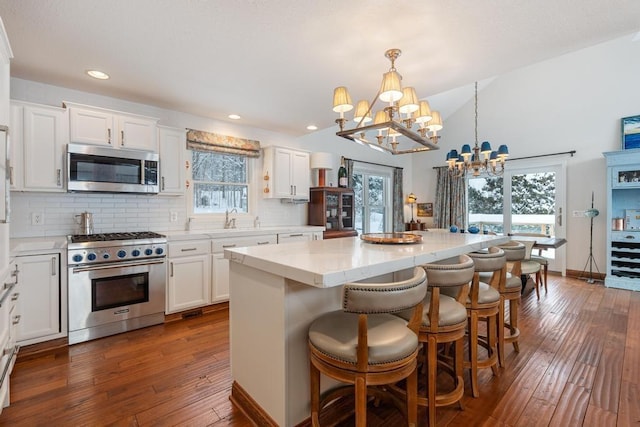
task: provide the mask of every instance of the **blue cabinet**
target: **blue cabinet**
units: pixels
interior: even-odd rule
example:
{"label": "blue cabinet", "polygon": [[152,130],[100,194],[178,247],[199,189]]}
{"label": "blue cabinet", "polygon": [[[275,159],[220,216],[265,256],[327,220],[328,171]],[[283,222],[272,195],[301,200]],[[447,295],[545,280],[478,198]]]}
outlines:
{"label": "blue cabinet", "polygon": [[605,286],[640,291],[640,149],[603,153],[607,162],[607,225],[607,269],[605,281]]}

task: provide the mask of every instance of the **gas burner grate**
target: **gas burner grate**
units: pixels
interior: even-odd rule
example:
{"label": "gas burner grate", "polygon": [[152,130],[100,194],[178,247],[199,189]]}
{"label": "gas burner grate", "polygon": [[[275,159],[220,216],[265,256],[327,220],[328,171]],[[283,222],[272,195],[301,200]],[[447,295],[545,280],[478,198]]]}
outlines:
{"label": "gas burner grate", "polygon": [[143,239],[164,238],[165,236],[154,232],[147,231],[143,232],[127,232],[105,233],[101,233],[85,235],[71,235],[71,243],[78,243],[91,242],[106,241],[129,240]]}

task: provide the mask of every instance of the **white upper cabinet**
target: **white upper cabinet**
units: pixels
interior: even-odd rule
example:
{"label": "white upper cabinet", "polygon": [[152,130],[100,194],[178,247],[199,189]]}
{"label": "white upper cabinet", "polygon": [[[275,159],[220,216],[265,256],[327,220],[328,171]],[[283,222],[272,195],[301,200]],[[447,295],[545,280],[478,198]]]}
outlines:
{"label": "white upper cabinet", "polygon": [[160,165],[160,193],[168,195],[184,195],[186,178],[186,129],[173,128],[162,126],[158,126]]}
{"label": "white upper cabinet", "polygon": [[280,198],[302,200],[309,200],[310,175],[309,156],[309,152],[280,147],[265,147],[263,153],[264,153],[263,162],[263,196],[267,198]]}
{"label": "white upper cabinet", "polygon": [[157,129],[157,119],[148,117],[124,113],[115,111],[64,102],[69,109],[70,142],[110,146],[117,148],[126,148],[158,152]]}
{"label": "white upper cabinet", "polygon": [[68,122],[67,111],[62,108],[11,101],[11,123],[12,129],[10,178],[12,190],[23,191],[49,191],[64,192],[64,162],[66,145],[68,141]]}

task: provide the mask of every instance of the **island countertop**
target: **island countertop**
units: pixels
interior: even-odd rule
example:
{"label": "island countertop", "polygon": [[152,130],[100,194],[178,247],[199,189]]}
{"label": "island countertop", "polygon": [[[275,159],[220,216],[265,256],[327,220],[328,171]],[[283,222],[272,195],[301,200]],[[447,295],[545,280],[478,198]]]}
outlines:
{"label": "island countertop", "polygon": [[313,286],[323,288],[331,287],[380,275],[455,256],[506,242],[510,237],[503,236],[460,233],[452,233],[436,229],[435,231],[412,231],[422,236],[422,242],[410,244],[379,244],[366,242],[357,237],[351,237],[316,241],[296,242],[280,245],[273,245],[226,249],[225,258],[237,263]]}

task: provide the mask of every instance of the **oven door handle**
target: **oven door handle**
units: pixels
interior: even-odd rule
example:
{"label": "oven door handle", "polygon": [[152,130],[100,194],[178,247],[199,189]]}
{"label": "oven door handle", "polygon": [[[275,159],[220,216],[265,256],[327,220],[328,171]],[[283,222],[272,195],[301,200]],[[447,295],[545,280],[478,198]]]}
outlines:
{"label": "oven door handle", "polygon": [[82,267],[74,267],[72,270],[73,273],[78,273],[90,271],[119,268],[131,267],[147,265],[162,264],[166,261],[164,258],[157,260],[146,260],[134,261],[122,263],[116,263],[105,265],[92,266]]}

